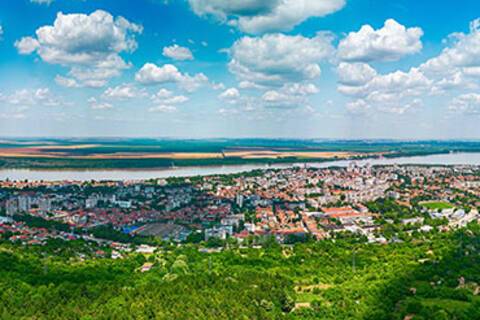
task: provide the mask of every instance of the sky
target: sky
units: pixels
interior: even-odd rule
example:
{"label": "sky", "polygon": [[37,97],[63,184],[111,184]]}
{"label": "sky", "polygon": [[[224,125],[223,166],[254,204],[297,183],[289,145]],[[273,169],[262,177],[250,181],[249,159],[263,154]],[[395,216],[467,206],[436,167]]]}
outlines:
{"label": "sky", "polygon": [[480,2],[476,0],[448,1],[416,0],[44,0],[2,0],[0,4],[0,137],[150,137],[195,138],[263,137],[274,138],[382,139],[480,139]]}

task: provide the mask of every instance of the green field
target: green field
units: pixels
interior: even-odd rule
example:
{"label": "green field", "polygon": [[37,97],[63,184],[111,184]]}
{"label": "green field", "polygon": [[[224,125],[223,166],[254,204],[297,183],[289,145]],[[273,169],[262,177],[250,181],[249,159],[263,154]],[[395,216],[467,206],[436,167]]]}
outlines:
{"label": "green field", "polygon": [[430,201],[428,202],[424,202],[420,203],[421,205],[427,209],[432,210],[437,210],[450,209],[455,207],[451,204],[447,202],[441,201],[434,201],[430,202]]}
{"label": "green field", "polygon": [[[284,139],[216,139],[194,140],[162,139],[129,139],[125,138],[111,139],[4,139],[0,141],[0,168],[64,169],[111,169],[162,168],[174,166],[195,166],[228,165],[260,163],[268,164],[273,163],[313,162],[333,160],[330,158],[309,158],[294,156],[290,156],[274,158],[264,157],[249,158],[237,156],[227,156],[227,152],[266,152],[340,152],[355,153],[365,157],[377,157],[380,152],[385,157],[413,156],[418,155],[439,154],[451,152],[480,152],[480,142],[474,141],[408,141],[374,140],[318,140],[312,139],[306,140]],[[187,154],[187,158],[141,158],[153,154],[167,154],[170,153],[182,153]],[[9,153],[29,149],[41,148],[27,156],[2,156],[2,150]],[[133,158],[98,159],[99,155],[122,154],[133,155]],[[204,153],[218,153],[223,156],[216,158],[199,158],[198,155]],[[46,154],[57,154],[53,157],[41,157]]]}

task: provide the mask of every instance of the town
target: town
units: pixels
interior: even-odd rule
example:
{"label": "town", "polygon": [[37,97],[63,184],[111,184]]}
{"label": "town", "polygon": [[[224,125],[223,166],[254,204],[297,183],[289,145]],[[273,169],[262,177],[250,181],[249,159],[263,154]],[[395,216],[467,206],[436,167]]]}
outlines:
{"label": "town", "polygon": [[258,170],[241,174],[183,178],[156,179],[145,181],[93,181],[87,182],[65,181],[52,182],[32,181],[0,181],[0,202],[1,206],[0,233],[4,240],[25,245],[46,245],[51,238],[65,241],[80,240],[105,245],[111,248],[110,257],[119,257],[121,252],[128,252],[134,249],[140,252],[154,252],[155,245],[165,241],[180,244],[186,242],[202,242],[221,247],[222,241],[232,241],[243,245],[259,243],[268,236],[280,243],[289,244],[300,241],[319,240],[341,236],[354,236],[369,242],[386,243],[402,241],[402,237],[435,231],[446,231],[464,226],[480,219],[478,208],[480,204],[480,166],[359,166],[352,164],[345,168],[318,169],[300,166],[283,169]]}

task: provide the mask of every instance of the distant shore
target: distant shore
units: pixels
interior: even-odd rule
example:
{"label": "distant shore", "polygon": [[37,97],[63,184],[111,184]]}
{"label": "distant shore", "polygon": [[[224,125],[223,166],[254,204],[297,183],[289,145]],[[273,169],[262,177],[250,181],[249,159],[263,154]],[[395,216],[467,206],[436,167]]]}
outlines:
{"label": "distant shore", "polygon": [[8,168],[0,169],[0,180],[11,180],[19,181],[23,180],[36,181],[75,181],[108,180],[112,181],[161,179],[179,177],[240,174],[257,170],[287,168],[304,164],[311,168],[344,167],[350,165],[353,161],[359,165],[369,164],[373,166],[394,165],[404,165],[413,164],[421,166],[479,165],[480,165],[480,152],[456,152],[454,153],[440,153],[428,155],[422,155],[398,157],[367,158],[358,160],[338,160],[303,162],[288,162],[268,164],[243,164],[199,166],[185,166],[154,168],[120,168],[70,169],[64,168],[56,169]]}
{"label": "distant shore", "polygon": [[250,165],[271,165],[301,163],[319,163],[333,161],[407,157],[446,154],[453,152],[480,152],[480,142],[476,141],[385,141],[381,140],[365,141],[340,141],[240,139],[212,140],[135,140],[124,139],[116,141],[58,139],[60,140],[10,141],[0,142],[0,169],[66,170],[160,170],[178,167],[204,167]]}

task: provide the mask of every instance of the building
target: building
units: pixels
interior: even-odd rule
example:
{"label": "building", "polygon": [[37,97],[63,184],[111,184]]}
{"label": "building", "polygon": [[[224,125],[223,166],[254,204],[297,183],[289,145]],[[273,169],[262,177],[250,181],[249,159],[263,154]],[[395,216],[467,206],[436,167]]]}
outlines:
{"label": "building", "polygon": [[208,241],[208,239],[213,238],[218,238],[224,240],[229,236],[233,236],[233,227],[231,226],[218,226],[205,230],[205,241]]}

